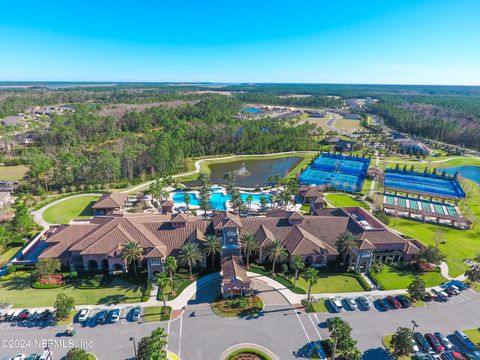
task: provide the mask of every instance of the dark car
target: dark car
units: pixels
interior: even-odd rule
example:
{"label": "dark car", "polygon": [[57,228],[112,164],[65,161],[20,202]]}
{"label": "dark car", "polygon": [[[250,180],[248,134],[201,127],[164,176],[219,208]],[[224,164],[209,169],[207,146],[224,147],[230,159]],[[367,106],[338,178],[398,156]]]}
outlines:
{"label": "dark car", "polygon": [[465,333],[461,331],[455,331],[454,334],[459,341],[469,350],[476,350],[476,346],[475,345]]}
{"label": "dark car", "polygon": [[142,309],[138,306],[134,308],[133,307],[131,314],[131,321],[138,321],[140,316],[141,310]]}
{"label": "dark car", "polygon": [[444,351],[445,350],[443,345],[441,343],[433,334],[429,333],[428,332],[425,336],[425,337],[428,341],[433,349],[438,353],[440,353]]}
{"label": "dark car", "polygon": [[464,354],[467,359],[470,360],[480,360],[480,351],[472,351],[474,352],[466,353]]}
{"label": "dark car", "polygon": [[430,345],[426,338],[419,332],[415,332],[414,334],[414,338],[415,340],[418,344],[421,350],[427,352],[431,350]]}
{"label": "dark car", "polygon": [[45,310],[42,314],[41,319],[44,321],[46,321],[50,319],[52,315],[52,313],[49,309]]}
{"label": "dark car", "polygon": [[400,309],[402,307],[400,302],[396,298],[392,296],[388,296],[387,299],[388,303],[394,308],[396,309]]}
{"label": "dark car", "polygon": [[359,296],[356,300],[361,310],[365,310],[366,311],[370,310],[371,306],[370,303],[367,298],[366,298],[362,296],[360,298]]}
{"label": "dark car", "polygon": [[378,307],[380,311],[388,311],[389,309],[389,307],[387,299],[383,298],[382,299],[378,299],[376,302]]}
{"label": "dark car", "polygon": [[450,287],[446,287],[444,290],[444,292],[446,292],[448,296],[452,296],[456,294],[455,293],[454,290]]}
{"label": "dark car", "polygon": [[28,310],[24,309],[26,310],[21,310],[23,311],[19,314],[18,319],[20,320],[24,320],[28,318],[30,314]]}
{"label": "dark car", "polygon": [[411,306],[411,302],[410,301],[407,297],[403,295],[399,295],[398,297],[397,295],[397,300],[401,303],[402,307],[407,308],[409,308]]}
{"label": "dark car", "polygon": [[103,310],[99,312],[96,317],[97,317],[97,319],[98,323],[102,324],[105,323],[105,322],[107,318],[107,310]]}
{"label": "dark car", "polygon": [[448,295],[446,295],[444,291],[439,291],[435,289],[431,289],[432,293],[436,296],[438,300],[443,301],[447,301],[448,299]]}
{"label": "dark car", "polygon": [[444,360],[455,360],[455,358],[451,353],[450,351],[446,352],[445,352],[441,354],[441,358]]}

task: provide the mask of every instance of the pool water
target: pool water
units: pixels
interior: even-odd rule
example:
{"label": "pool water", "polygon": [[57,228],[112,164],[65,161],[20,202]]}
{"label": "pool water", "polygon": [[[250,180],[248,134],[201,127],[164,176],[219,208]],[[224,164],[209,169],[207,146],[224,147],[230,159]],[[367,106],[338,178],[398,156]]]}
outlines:
{"label": "pool water", "polygon": [[[226,202],[231,200],[231,195],[226,195],[222,192],[217,190],[222,188],[211,188],[212,191],[210,201],[213,210],[227,210]],[[253,193],[245,193],[241,192],[241,197],[244,202],[247,203],[247,199],[251,194],[252,198],[252,204],[260,204],[261,198],[264,196],[269,203],[271,200],[269,194]],[[176,191],[173,196],[173,199],[176,204],[185,202],[184,198],[185,198],[186,191]],[[189,205],[196,206],[200,206],[200,199],[195,192],[188,192],[188,194],[190,201]]]}
{"label": "pool water", "polygon": [[253,107],[247,107],[240,109],[245,112],[252,113],[259,113],[263,112],[263,110],[259,108]]}

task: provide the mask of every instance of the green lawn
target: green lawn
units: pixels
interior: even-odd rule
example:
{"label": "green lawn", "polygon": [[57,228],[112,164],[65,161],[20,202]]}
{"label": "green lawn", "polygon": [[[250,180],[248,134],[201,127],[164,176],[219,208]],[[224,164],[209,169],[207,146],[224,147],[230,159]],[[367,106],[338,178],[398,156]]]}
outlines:
{"label": "green lawn", "polygon": [[80,196],[62,201],[46,210],[43,214],[44,221],[54,224],[63,224],[75,219],[83,219],[91,217],[93,215],[91,207],[98,200],[99,196],[93,195],[86,196]]}
{"label": "green lawn", "polygon": [[19,247],[13,247],[8,249],[7,251],[0,255],[0,264],[5,263],[21,249],[21,246],[17,246]]}
{"label": "green lawn", "polygon": [[326,195],[326,199],[328,203],[335,207],[339,208],[344,207],[361,207],[366,209],[370,209],[369,208],[368,204],[363,201],[359,200],[356,199],[348,195],[339,193],[334,193]]}
{"label": "green lawn", "polygon": [[465,334],[478,346],[480,346],[480,329],[478,328],[476,329],[474,329],[464,330]]}
{"label": "green lawn", "polygon": [[121,278],[116,278],[104,287],[96,289],[79,289],[71,285],[54,289],[35,289],[31,287],[30,274],[26,273],[22,273],[10,280],[0,282],[0,298],[2,302],[13,304],[13,307],[34,307],[53,306],[58,293],[64,293],[75,298],[75,305],[90,304],[128,303],[141,302],[142,292],[142,286],[133,284]]}
{"label": "green lawn", "polygon": [[146,322],[158,321],[162,321],[169,320],[171,312],[171,307],[166,306],[166,312],[165,314],[163,306],[151,306],[149,307],[145,307],[144,309],[143,320]]}
{"label": "green lawn", "polygon": [[23,165],[18,165],[14,166],[0,166],[0,180],[18,181],[23,179],[27,173],[29,168],[27,166]]}
{"label": "green lawn", "polygon": [[427,287],[432,287],[440,284],[446,280],[439,272],[418,272],[411,270],[397,270],[387,265],[384,265],[382,271],[374,274],[375,277],[382,287],[383,290],[389,290],[404,289],[408,287],[416,275],[419,275],[425,282]]}
{"label": "green lawn", "polygon": [[[355,275],[347,273],[319,271],[320,278],[317,284],[312,287],[312,293],[324,293],[347,292],[359,292],[365,290]],[[303,289],[306,293],[308,290],[308,283],[306,283],[304,279],[300,277],[297,282],[297,287]]]}
{"label": "green lawn", "polygon": [[[323,313],[328,312],[328,310],[325,301],[327,300],[323,299],[318,299],[318,301],[314,303],[310,303],[310,307],[305,310],[310,313],[312,312],[317,313]],[[306,300],[302,300],[302,305],[306,306]]]}
{"label": "green lawn", "polygon": [[[393,354],[393,348],[391,345],[392,335],[385,335],[382,340],[385,347]],[[406,360],[411,359],[411,356],[405,355],[403,355],[396,358],[398,360]]]}

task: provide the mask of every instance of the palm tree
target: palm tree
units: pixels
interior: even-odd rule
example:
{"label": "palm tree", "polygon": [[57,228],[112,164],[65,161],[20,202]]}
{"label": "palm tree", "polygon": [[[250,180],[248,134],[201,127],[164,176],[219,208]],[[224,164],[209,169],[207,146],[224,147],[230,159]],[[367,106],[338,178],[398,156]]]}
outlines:
{"label": "palm tree", "polygon": [[184,201],[186,205],[186,211],[188,214],[189,209],[190,197],[189,193],[186,192],[184,195]]}
{"label": "palm tree", "polygon": [[294,287],[296,287],[296,283],[298,279],[298,275],[300,271],[301,271],[305,268],[305,264],[300,256],[297,255],[293,257],[293,259],[292,266],[295,272],[294,279]]}
{"label": "palm tree", "polygon": [[181,263],[188,266],[189,268],[190,279],[193,280],[192,268],[197,264],[197,262],[201,260],[202,256],[202,252],[199,247],[197,243],[187,242],[182,246],[179,257]]}
{"label": "palm tree", "polygon": [[137,275],[137,264],[138,262],[142,257],[144,250],[139,244],[139,243],[133,240],[129,240],[125,245],[122,251],[121,255],[123,260],[128,264],[133,264],[133,265],[135,276]]}
{"label": "palm tree", "polygon": [[178,266],[177,261],[173,256],[167,256],[165,259],[164,264],[164,268],[166,272],[168,272],[170,277],[171,291],[174,296],[175,292],[173,277],[174,272],[176,271]]}
{"label": "palm tree", "polygon": [[357,240],[355,236],[351,232],[347,230],[338,236],[337,241],[336,240],[335,244],[337,247],[337,251],[342,254],[343,262],[345,262],[346,257],[349,252],[353,249],[358,247]]}
{"label": "palm tree", "polygon": [[213,234],[210,234],[205,237],[205,252],[207,255],[211,255],[212,259],[212,269],[214,268],[214,264],[215,254],[220,252],[221,248],[221,244],[219,238]]}
{"label": "palm tree", "polygon": [[249,194],[246,199],[247,205],[248,203],[249,210],[251,210],[251,208],[253,200],[253,195],[251,194]]}
{"label": "palm tree", "polygon": [[165,289],[166,287],[170,282],[166,273],[164,272],[160,272],[162,273],[157,274],[155,281],[157,285],[161,290],[162,292],[163,310],[165,314],[167,310],[166,303]]}
{"label": "palm tree", "polygon": [[310,267],[302,273],[302,278],[309,284],[307,302],[307,308],[309,307],[310,303],[311,288],[314,285],[318,282],[319,278],[319,277],[318,273],[316,269],[312,267]]}
{"label": "palm tree", "polygon": [[246,266],[248,270],[250,267],[250,261],[249,261],[251,253],[258,250],[260,247],[260,245],[254,234],[252,234],[246,233],[242,238],[242,248],[244,249],[246,256]]}
{"label": "palm tree", "polygon": [[283,244],[280,240],[274,239],[274,240],[270,241],[269,245],[267,249],[269,255],[268,257],[271,262],[272,260],[272,276],[276,275],[275,274],[275,268],[276,262],[277,260],[281,260],[287,257],[287,252]]}

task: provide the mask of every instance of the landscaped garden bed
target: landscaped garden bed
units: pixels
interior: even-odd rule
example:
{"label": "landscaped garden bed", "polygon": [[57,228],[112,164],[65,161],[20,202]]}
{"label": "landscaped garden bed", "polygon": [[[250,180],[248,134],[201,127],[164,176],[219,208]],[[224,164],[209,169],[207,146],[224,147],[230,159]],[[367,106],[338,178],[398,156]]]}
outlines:
{"label": "landscaped garden bed", "polygon": [[256,349],[250,348],[246,348],[244,349],[240,349],[233,352],[227,356],[226,360],[271,360],[271,357],[270,357],[264,353]]}
{"label": "landscaped garden bed", "polygon": [[253,315],[263,310],[264,305],[262,300],[257,296],[246,296],[242,297],[237,297],[225,299],[222,297],[217,298],[212,304],[212,308],[215,313],[220,316],[225,317],[243,317]]}

